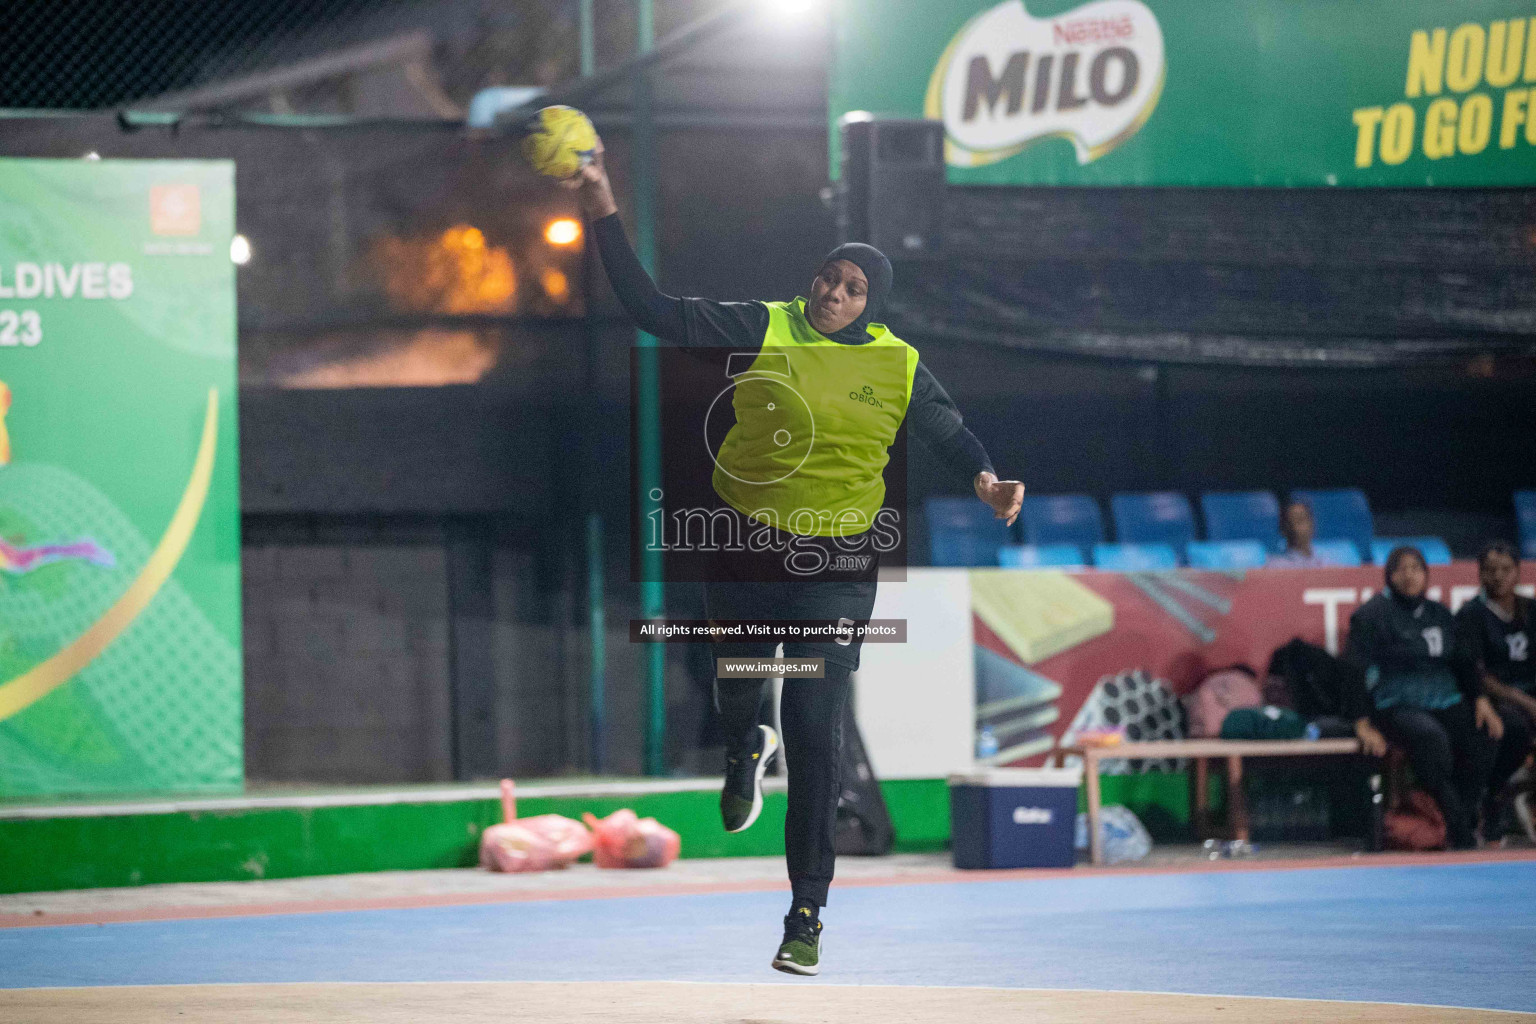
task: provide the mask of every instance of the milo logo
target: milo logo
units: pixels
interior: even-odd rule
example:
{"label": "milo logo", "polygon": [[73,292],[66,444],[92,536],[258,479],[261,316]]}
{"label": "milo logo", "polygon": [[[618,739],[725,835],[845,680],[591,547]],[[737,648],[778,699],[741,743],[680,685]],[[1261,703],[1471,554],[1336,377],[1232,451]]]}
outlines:
{"label": "milo logo", "polygon": [[972,19],[948,45],[931,76],[925,103],[925,117],[942,120],[946,129],[946,162],[953,166],[974,167],[1002,161],[1042,138],[1058,135],[1072,140],[1080,165],[1096,159],[1131,137],[1152,114],[1161,92],[1165,73],[1164,43],[1160,27],[1151,10],[1139,0],[1096,0],[1052,18],[1034,19],[1021,0],[1007,0]]}

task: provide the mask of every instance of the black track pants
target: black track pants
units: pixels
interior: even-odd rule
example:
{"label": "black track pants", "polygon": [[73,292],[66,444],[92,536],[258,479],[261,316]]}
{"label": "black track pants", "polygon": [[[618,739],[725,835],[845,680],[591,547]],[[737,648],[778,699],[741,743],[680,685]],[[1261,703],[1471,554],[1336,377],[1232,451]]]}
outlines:
{"label": "black track pants", "polygon": [[[794,896],[815,901],[818,906],[825,906],[834,871],[834,828],[841,785],[840,760],[842,719],[850,688],[849,669],[828,662],[824,679],[784,679],[780,705],[780,716],[788,768],[788,805],[785,826],[786,861]],[[761,679],[716,679],[716,697],[729,749],[751,744],[759,719],[759,706],[765,688]],[[772,657],[771,644],[765,654],[742,652],[743,644],[731,644],[729,656]]]}
{"label": "black track pants", "polygon": [[1504,731],[1495,756],[1488,784],[1488,791],[1484,804],[1483,838],[1490,841],[1503,837],[1502,816],[1504,790],[1510,779],[1530,755],[1533,737],[1531,716],[1513,702],[1493,701],[1494,706],[1503,723]]}
{"label": "black track pants", "polygon": [[1447,708],[1432,710],[1403,706],[1378,709],[1370,716],[1389,742],[1405,750],[1420,785],[1433,797],[1445,817],[1449,843],[1463,847],[1471,845],[1480,801],[1490,780],[1499,746],[1484,731],[1476,727],[1472,704],[1463,700]]}

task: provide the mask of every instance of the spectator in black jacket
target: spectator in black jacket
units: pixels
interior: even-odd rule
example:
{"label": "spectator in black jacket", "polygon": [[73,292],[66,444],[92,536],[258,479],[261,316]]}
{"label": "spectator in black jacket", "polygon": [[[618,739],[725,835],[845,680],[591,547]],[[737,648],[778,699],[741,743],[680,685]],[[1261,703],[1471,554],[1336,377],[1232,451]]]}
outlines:
{"label": "spectator in black jacket", "polygon": [[[1491,697],[1507,729],[1501,755],[1523,761],[1530,748],[1532,735],[1536,733],[1536,651],[1531,650],[1536,638],[1536,602],[1514,592],[1519,580],[1520,565],[1518,549],[1506,541],[1494,541],[1485,547],[1478,558],[1481,592],[1461,608],[1456,617],[1461,642],[1471,657],[1486,693]],[[1498,831],[1502,816],[1501,791],[1493,789],[1484,810],[1485,839]],[[1523,826],[1536,837],[1529,803],[1522,801],[1517,804]]]}
{"label": "spectator in black jacket", "polygon": [[1406,751],[1420,785],[1435,799],[1446,821],[1448,841],[1453,848],[1466,849],[1476,846],[1475,818],[1484,792],[1489,786],[1504,729],[1502,720],[1485,694],[1470,655],[1459,642],[1454,618],[1444,605],[1427,599],[1428,568],[1421,554],[1412,547],[1395,548],[1386,563],[1386,588],[1359,608],[1351,618],[1344,658],[1364,673],[1364,691],[1350,698],[1359,717],[1357,729],[1368,749],[1382,749],[1382,737]]}

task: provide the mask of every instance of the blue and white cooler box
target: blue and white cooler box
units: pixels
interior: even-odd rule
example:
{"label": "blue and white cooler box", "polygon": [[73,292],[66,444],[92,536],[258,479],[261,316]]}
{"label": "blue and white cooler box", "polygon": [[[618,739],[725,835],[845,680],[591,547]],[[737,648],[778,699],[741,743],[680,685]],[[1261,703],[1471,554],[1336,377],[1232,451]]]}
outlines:
{"label": "blue and white cooler box", "polygon": [[1073,768],[990,768],[949,775],[954,867],[964,869],[1039,867],[1070,867],[1075,863],[1074,832],[1081,767]]}

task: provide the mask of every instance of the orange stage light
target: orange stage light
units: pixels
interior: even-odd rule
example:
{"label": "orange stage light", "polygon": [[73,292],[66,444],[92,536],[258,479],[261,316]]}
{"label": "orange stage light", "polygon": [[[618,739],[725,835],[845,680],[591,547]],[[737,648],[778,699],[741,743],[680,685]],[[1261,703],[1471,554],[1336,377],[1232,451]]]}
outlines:
{"label": "orange stage light", "polygon": [[582,226],[577,220],[570,218],[560,218],[550,222],[545,228],[545,238],[550,244],[564,246],[572,244],[581,238]]}

